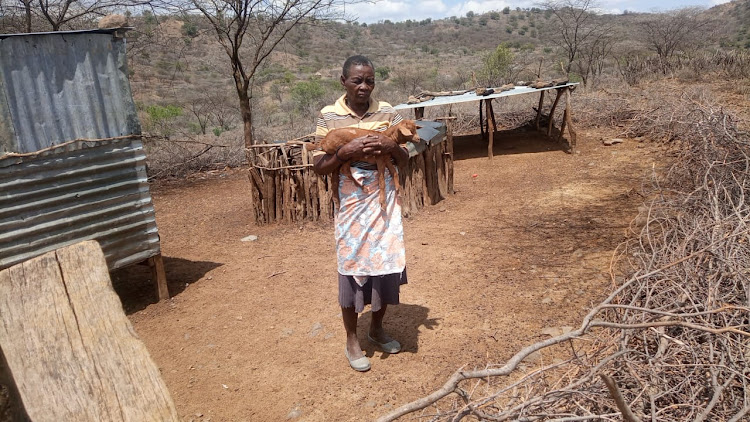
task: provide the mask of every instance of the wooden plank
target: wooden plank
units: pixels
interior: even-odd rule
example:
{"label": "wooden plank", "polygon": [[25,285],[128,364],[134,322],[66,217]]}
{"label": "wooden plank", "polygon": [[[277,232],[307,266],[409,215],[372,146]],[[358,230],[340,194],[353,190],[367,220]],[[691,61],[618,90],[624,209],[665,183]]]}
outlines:
{"label": "wooden plank", "polygon": [[29,418],[34,421],[178,421],[178,416],[171,398],[159,371],[125,315],[118,297],[112,288],[106,263],[98,243],[87,241],[48,253],[0,272],[0,342],[9,370]]}

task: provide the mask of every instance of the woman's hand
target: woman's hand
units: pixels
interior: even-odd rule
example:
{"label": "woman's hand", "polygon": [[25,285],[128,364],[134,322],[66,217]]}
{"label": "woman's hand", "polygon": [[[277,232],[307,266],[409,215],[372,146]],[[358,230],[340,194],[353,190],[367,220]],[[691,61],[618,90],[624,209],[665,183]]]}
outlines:
{"label": "woman's hand", "polygon": [[366,154],[373,155],[377,155],[392,154],[399,147],[397,143],[388,137],[381,135],[372,135],[365,137],[363,143],[364,146],[362,151]]}
{"label": "woman's hand", "polygon": [[382,135],[372,134],[360,137],[354,139],[340,148],[337,153],[339,158],[344,161],[353,159],[355,160],[367,155],[380,155],[389,153],[399,146],[390,139]]}

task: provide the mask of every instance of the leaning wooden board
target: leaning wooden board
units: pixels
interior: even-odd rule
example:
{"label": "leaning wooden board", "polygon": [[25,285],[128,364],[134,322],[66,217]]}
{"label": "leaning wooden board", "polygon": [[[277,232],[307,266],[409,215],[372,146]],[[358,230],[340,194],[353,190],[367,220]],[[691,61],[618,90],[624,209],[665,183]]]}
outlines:
{"label": "leaning wooden board", "polygon": [[106,263],[99,245],[94,241],[87,241],[51,252],[0,271],[0,342],[8,372],[25,412],[32,421],[178,421],[177,412],[159,370],[123,312],[121,302],[112,288]]}

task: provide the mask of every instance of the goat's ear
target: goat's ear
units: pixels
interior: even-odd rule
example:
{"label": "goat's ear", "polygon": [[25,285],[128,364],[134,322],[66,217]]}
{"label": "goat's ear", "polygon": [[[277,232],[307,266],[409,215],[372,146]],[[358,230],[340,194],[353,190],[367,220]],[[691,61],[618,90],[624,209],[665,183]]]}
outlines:
{"label": "goat's ear", "polygon": [[412,135],[412,133],[408,128],[404,127],[399,127],[398,129],[401,135],[405,137],[413,136]]}

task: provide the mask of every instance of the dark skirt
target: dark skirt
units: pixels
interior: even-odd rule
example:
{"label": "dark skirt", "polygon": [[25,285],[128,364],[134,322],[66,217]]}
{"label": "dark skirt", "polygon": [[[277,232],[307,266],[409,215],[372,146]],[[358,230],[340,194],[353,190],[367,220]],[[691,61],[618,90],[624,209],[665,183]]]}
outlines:
{"label": "dark skirt", "polygon": [[401,284],[407,284],[406,268],[402,273],[396,273],[379,276],[370,276],[364,286],[359,286],[352,276],[347,276],[338,274],[339,292],[339,303],[341,307],[346,308],[354,307],[357,313],[362,313],[366,305],[371,305],[371,310],[375,312],[379,311],[383,305],[392,305],[399,304],[399,289]]}

